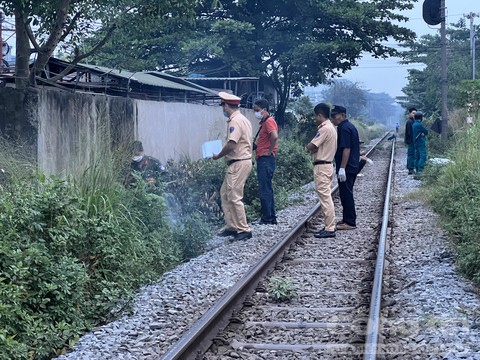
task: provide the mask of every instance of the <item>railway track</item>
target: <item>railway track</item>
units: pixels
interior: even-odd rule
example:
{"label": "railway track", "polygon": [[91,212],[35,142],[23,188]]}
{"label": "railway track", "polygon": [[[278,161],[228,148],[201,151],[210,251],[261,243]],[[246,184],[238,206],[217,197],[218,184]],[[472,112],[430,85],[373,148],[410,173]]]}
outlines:
{"label": "railway track", "polygon": [[[370,189],[366,183],[361,186],[371,192],[372,201],[367,204],[356,204],[359,217],[363,212],[373,213],[377,221],[353,231],[361,232],[361,236],[351,237],[352,231],[337,232],[337,238],[317,239],[312,234],[320,227],[319,206],[315,207],[283,238],[238,282],[175,344],[161,359],[203,359],[207,360],[236,358],[245,359],[308,359],[312,358],[331,359],[375,359],[377,349],[383,265],[383,256],[388,223],[388,207],[389,189],[385,190],[385,185],[390,183],[394,144],[390,156],[376,156],[375,162],[379,180]],[[266,289],[274,276],[296,285],[297,294],[289,302],[275,302]],[[379,141],[370,152],[386,143]]]}

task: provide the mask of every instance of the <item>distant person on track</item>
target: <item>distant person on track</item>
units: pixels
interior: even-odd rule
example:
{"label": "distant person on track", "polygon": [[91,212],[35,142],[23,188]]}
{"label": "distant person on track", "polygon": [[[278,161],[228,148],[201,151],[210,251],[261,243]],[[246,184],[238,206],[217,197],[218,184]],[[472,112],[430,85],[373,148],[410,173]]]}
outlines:
{"label": "distant person on track", "polygon": [[261,206],[261,215],[260,224],[269,224],[273,225],[277,224],[273,187],[272,182],[276,167],[276,155],[278,148],[278,126],[274,118],[270,116],[269,109],[269,105],[268,101],[264,99],[256,100],[253,107],[256,118],[260,120],[258,135],[258,141],[253,145],[256,152],[257,173],[259,188],[259,195]]}
{"label": "distant person on track", "polygon": [[404,141],[407,146],[407,164],[408,174],[410,175],[414,174],[415,162],[415,154],[414,145],[413,132],[412,125],[413,127],[414,118],[417,108],[412,107],[408,109],[408,118],[406,122],[405,129],[405,134]]}
{"label": "distant person on track", "polygon": [[427,157],[426,142],[426,137],[428,134],[428,129],[425,128],[422,123],[423,119],[423,114],[417,111],[414,117],[414,122],[412,128],[413,132],[414,150],[415,156],[414,165],[417,175],[423,175],[423,172]]}
{"label": "distant person on track", "polygon": [[329,119],[330,115],[330,107],[324,103],[320,103],[314,107],[314,115],[317,126],[317,132],[315,136],[306,146],[307,150],[312,154],[315,189],[320,201],[320,205],[324,215],[324,220],[325,228],[313,234],[318,238],[332,238],[336,236],[335,227],[335,211],[333,201],[331,194],[333,176],[334,172],[333,167],[333,162],[337,146],[337,131]]}
{"label": "distant person on track", "polygon": [[353,192],[353,187],[359,170],[360,154],[360,144],[358,132],[355,126],[347,120],[346,108],[342,106],[334,105],[331,110],[331,117],[335,125],[337,125],[337,148],[335,158],[336,171],[339,189],[339,193],[343,211],[343,215],[342,220],[337,223],[336,230],[351,230],[356,228],[356,213]]}
{"label": "distant person on track", "polygon": [[238,241],[252,238],[252,233],[247,221],[243,199],[245,183],[252,169],[252,127],[250,122],[245,116],[240,113],[239,108],[241,98],[225,92],[220,92],[219,95],[224,114],[227,118],[227,141],[220,152],[213,155],[213,159],[217,160],[224,157],[228,166],[224,180],[220,191],[222,207],[226,224],[223,230],[217,235],[222,236],[234,236],[233,240]]}

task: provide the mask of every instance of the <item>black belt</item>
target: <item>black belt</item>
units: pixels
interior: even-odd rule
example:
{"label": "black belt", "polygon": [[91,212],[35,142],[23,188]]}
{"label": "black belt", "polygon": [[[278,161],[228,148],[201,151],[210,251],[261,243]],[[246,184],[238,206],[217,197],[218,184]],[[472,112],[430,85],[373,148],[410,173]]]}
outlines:
{"label": "black belt", "polygon": [[250,160],[250,158],[248,159],[236,159],[227,161],[227,165],[229,166],[238,161]]}
{"label": "black belt", "polygon": [[315,160],[313,164],[315,165],[324,164],[332,164],[332,161],[317,160],[316,162]]}

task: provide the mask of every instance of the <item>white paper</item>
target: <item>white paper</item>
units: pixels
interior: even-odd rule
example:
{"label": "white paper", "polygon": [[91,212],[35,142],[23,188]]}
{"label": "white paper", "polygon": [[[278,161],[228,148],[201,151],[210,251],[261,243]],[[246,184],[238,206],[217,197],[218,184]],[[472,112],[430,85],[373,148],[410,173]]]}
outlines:
{"label": "white paper", "polygon": [[202,154],[204,159],[213,157],[214,154],[218,154],[222,149],[222,144],[221,140],[211,140],[213,141],[208,141],[202,144]]}

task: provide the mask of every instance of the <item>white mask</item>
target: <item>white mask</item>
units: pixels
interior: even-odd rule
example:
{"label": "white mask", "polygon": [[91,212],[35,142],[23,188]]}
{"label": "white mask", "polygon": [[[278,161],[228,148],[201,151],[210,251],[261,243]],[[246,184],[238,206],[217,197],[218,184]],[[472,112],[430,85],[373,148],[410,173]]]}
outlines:
{"label": "white mask", "polygon": [[137,155],[139,156],[134,156],[132,159],[134,160],[132,161],[139,162],[143,159],[143,156],[141,155]]}
{"label": "white mask", "polygon": [[262,119],[262,115],[261,112],[255,112],[255,117],[258,119]]}

